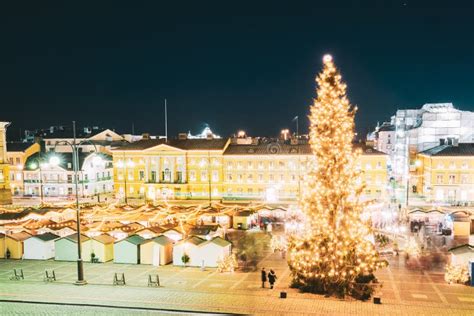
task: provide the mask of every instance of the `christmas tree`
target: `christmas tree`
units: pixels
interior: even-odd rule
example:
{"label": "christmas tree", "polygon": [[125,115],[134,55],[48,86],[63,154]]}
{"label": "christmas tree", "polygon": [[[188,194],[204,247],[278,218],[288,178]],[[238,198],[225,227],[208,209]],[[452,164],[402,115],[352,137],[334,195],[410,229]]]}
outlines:
{"label": "christmas tree", "polygon": [[323,57],[324,68],[317,78],[317,97],[311,107],[310,120],[310,141],[313,157],[309,165],[305,188],[299,204],[307,219],[307,227],[303,234],[291,238],[288,246],[289,254],[288,259],[293,278],[292,286],[298,288],[302,291],[340,296],[349,295],[360,298],[370,298],[371,287],[366,284],[374,279],[373,272],[378,268],[384,266],[385,262],[380,261],[374,245],[370,240],[371,232],[369,225],[362,220],[360,215],[365,205],[360,198],[364,188],[356,162],[360,153],[353,149],[355,107],[351,106],[346,94],[346,86],[341,80],[341,76],[337,70],[330,55]]}

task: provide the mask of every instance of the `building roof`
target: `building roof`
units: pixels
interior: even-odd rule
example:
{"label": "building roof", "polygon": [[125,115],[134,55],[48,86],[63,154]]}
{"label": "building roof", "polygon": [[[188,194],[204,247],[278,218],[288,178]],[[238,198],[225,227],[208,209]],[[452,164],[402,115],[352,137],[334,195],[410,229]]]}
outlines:
{"label": "building roof", "polygon": [[[62,138],[67,139],[72,139],[74,136],[72,126],[57,126],[47,129],[43,129],[36,132],[36,135],[41,137],[45,139],[58,139]],[[94,126],[95,127],[90,127],[76,128],[76,138],[80,139],[89,138],[94,136],[104,131],[109,130],[113,131],[113,130],[106,128]]]}
{"label": "building roof", "polygon": [[26,232],[22,231],[23,232],[20,232],[12,234],[8,234],[7,237],[13,239],[17,241],[22,241],[26,240],[26,239],[31,237],[32,235]]}
{"label": "building roof", "polygon": [[312,153],[309,143],[297,144],[293,145],[289,143],[281,141],[270,141],[268,142],[260,142],[256,144],[229,144],[224,152],[224,155],[293,155],[297,154],[308,155]]}
{"label": "building roof", "polygon": [[173,244],[173,240],[169,238],[164,235],[160,235],[153,239],[153,241],[163,246],[165,246],[169,244]]}
{"label": "building roof", "polygon": [[370,146],[364,143],[354,143],[353,146],[355,149],[359,149],[362,151],[362,155],[387,155],[387,154],[377,150]]}
{"label": "building roof", "polygon": [[[77,233],[73,233],[73,234],[66,236],[60,239],[66,239],[75,243],[77,243]],[[81,243],[87,241],[91,239],[85,235],[82,235],[81,233]]]}
{"label": "building roof", "polygon": [[37,208],[29,207],[24,209],[20,212],[10,212],[0,213],[0,220],[18,220],[26,216],[31,213],[39,214],[42,215],[47,213],[51,211],[55,211],[62,210],[62,208],[47,207]]}
{"label": "building roof", "polygon": [[474,156],[474,143],[460,143],[457,145],[440,145],[424,151],[419,153],[428,156]]}
{"label": "building roof", "polygon": [[[25,161],[26,170],[37,170],[39,167],[38,161],[44,162],[48,162],[49,156],[50,158],[51,153],[35,153],[27,158],[26,163]],[[73,157],[72,153],[68,152],[59,152],[54,154],[59,157],[59,167],[69,171],[74,171],[73,161]],[[79,155],[79,170],[82,170],[85,160],[91,155],[98,155],[105,161],[112,161],[112,156],[102,153],[82,153],[82,151]]]}
{"label": "building roof", "polygon": [[34,236],[33,237],[33,238],[37,238],[43,241],[49,241],[53,240],[58,239],[61,237],[52,233],[47,232],[47,233],[42,234]]}
{"label": "building roof", "polygon": [[218,236],[215,237],[208,242],[213,243],[219,246],[224,247],[231,245],[232,244],[228,241]]}
{"label": "building roof", "polygon": [[7,152],[22,152],[26,151],[29,147],[33,145],[35,143],[29,142],[7,142]]}
{"label": "building roof", "polygon": [[122,151],[143,150],[157,146],[162,144],[166,145],[180,149],[187,150],[223,150],[225,146],[228,141],[227,139],[170,139],[167,141],[164,139],[144,139],[139,141],[124,145],[124,146],[113,148],[117,151]]}
{"label": "building roof", "polygon": [[106,234],[102,234],[91,238],[94,240],[99,242],[103,244],[110,244],[115,242],[115,239],[111,236]]}
{"label": "building roof", "polygon": [[190,237],[184,240],[182,240],[178,243],[192,243],[190,244],[198,245],[206,241],[206,240],[203,239],[197,236],[190,236]]}
{"label": "building roof", "polygon": [[243,217],[248,217],[255,213],[254,211],[246,210],[242,211],[240,211],[234,214],[234,216]]}
{"label": "building roof", "polygon": [[131,243],[135,245],[139,245],[148,241],[148,240],[145,239],[138,235],[132,235],[121,241],[126,241]]}

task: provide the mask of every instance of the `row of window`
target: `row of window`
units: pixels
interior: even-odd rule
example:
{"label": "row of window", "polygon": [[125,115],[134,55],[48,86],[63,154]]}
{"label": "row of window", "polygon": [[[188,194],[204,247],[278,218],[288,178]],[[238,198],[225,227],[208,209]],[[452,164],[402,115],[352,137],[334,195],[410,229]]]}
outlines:
{"label": "row of window", "polygon": [[[452,175],[448,175],[447,180],[447,184],[459,184],[457,183],[464,184],[469,184],[470,182],[470,176],[466,174],[463,174],[459,176],[451,174]],[[445,184],[445,176],[442,174],[437,174],[436,177],[436,184]]]}

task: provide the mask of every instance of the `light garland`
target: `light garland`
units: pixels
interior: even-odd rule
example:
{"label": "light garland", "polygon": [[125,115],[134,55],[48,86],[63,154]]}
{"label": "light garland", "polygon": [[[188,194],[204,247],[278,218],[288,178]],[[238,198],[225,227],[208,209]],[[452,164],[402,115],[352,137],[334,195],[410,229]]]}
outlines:
{"label": "light garland", "polygon": [[374,245],[369,239],[372,233],[370,227],[360,218],[366,203],[361,202],[360,198],[365,186],[360,180],[360,172],[356,167],[356,161],[361,153],[353,151],[354,125],[354,117],[356,108],[351,106],[346,95],[346,85],[341,82],[341,76],[338,72],[331,57],[325,56],[323,70],[316,79],[318,85],[317,96],[310,110],[310,142],[313,153],[313,159],[308,167],[309,172],[306,176],[303,194],[300,201],[301,209],[306,215],[307,223],[305,232],[300,235],[290,236],[288,246],[289,252],[288,261],[293,277],[292,286],[304,291],[341,296],[348,294],[355,296],[357,284],[373,277],[373,272],[387,263],[380,260]]}

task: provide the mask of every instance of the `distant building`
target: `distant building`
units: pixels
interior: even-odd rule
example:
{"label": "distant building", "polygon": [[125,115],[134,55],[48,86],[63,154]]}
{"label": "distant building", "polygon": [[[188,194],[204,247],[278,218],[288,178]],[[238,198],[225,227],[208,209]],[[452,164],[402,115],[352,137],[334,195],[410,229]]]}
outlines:
{"label": "distant building", "polygon": [[27,158],[32,155],[40,151],[40,145],[37,143],[15,142],[7,142],[7,157],[10,167],[10,183],[11,191],[14,196],[23,195],[24,191],[24,185],[23,172]]}
{"label": "distant building", "polygon": [[[209,136],[205,139],[200,138],[188,139],[186,134],[180,134],[178,139],[161,140],[155,139],[142,140],[112,150],[115,169],[114,185],[117,196],[123,199],[127,198],[146,199],[152,201],[166,199],[192,199],[242,201],[266,201],[272,203],[297,200],[302,188],[302,179],[307,161],[311,158],[312,152],[307,139],[287,139],[251,138],[240,132],[240,136],[229,139],[213,138]],[[384,198],[387,181],[387,155],[362,144],[354,144],[363,151],[358,165],[364,172],[364,179],[367,185],[365,193],[367,198]]]}
{"label": "distant building", "polygon": [[440,145],[430,149],[423,151],[418,155],[416,179],[413,183],[416,184],[416,189],[430,201],[470,204],[474,204],[474,143],[455,143],[451,145]]}
{"label": "distant building", "polygon": [[5,204],[11,204],[12,201],[11,196],[10,186],[9,173],[10,166],[7,159],[6,130],[10,123],[8,122],[0,122],[0,205]]}
{"label": "distant building", "polygon": [[[44,197],[62,197],[73,196],[75,193],[75,187],[73,163],[73,155],[69,152],[62,152],[56,154],[59,159],[59,164],[55,165],[50,162],[51,153],[36,153],[28,157],[23,170],[24,184],[24,195],[38,197],[42,195]],[[78,190],[80,196],[92,196],[113,191],[113,176],[112,157],[106,154],[84,153],[79,153],[79,165]],[[102,159],[95,159],[98,157]]]}

